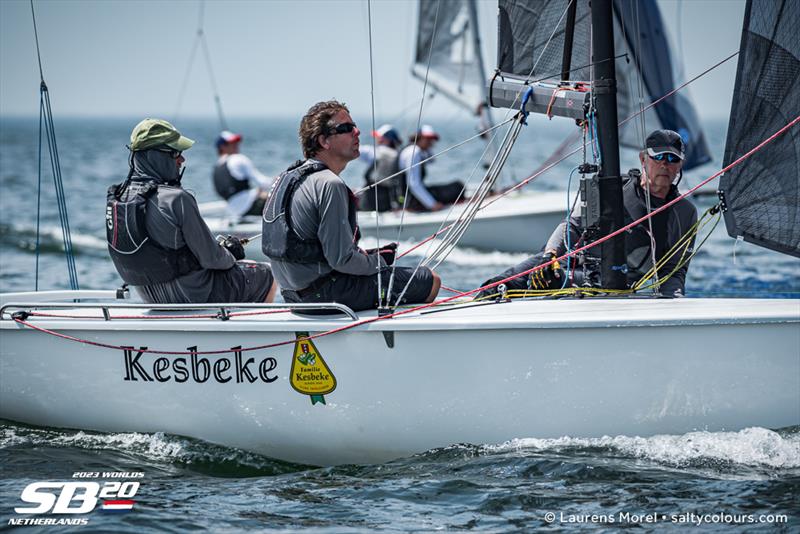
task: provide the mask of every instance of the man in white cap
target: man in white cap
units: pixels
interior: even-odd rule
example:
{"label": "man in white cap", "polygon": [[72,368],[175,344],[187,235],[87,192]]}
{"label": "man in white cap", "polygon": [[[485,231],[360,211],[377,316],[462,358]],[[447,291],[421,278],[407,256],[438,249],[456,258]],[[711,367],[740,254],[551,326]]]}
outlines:
{"label": "man in white cap", "polygon": [[213,179],[216,192],[227,201],[228,211],[232,217],[238,218],[248,215],[260,216],[272,185],[273,179],[259,172],[248,157],[240,153],[240,144],[243,136],[226,130],[220,133],[215,143],[219,156],[214,168]]}
{"label": "man in white cap", "polygon": [[130,171],[124,183],[110,187],[107,197],[106,214],[107,244],[113,263],[123,281],[133,287],[145,302],[153,303],[272,302],[277,289],[270,267],[267,263],[241,262],[245,255],[241,241],[230,236],[221,243],[217,241],[200,215],[196,199],[181,186],[184,158],[182,153],[193,145],[194,141],[185,137],[169,122],[158,119],[145,119],[135,126],[130,139]]}
{"label": "man in white cap", "polygon": [[[685,144],[679,133],[669,130],[655,130],[647,137],[644,150],[639,153],[641,170],[631,169],[623,179],[624,224],[628,224],[641,218],[679,196],[678,187],[682,174],[682,166],[685,155]],[[693,203],[685,198],[625,232],[626,270],[628,284],[632,285],[652,268],[654,258],[658,263],[697,221],[697,211]],[[538,253],[482,284],[486,285],[529,270],[566,253],[568,241],[574,249],[581,237],[580,219],[572,218],[568,226],[564,221],[554,231],[542,252]],[[684,254],[679,253],[666,260],[658,271],[658,277],[664,279],[658,288],[661,294],[668,297],[682,297],[685,293],[685,280],[688,269],[688,261],[681,264],[682,257],[691,255],[694,244],[694,236]],[[564,286],[564,272],[557,263],[535,272],[530,276],[522,276],[505,283],[508,289],[556,289]],[[583,283],[583,267],[571,264],[571,281],[566,284],[578,286]],[[488,289],[477,296],[481,296],[497,293],[497,289]]]}
{"label": "man in white cap", "polygon": [[364,178],[367,186],[377,185],[366,190],[359,194],[359,211],[377,211],[382,212],[401,207],[400,197],[403,193],[398,190],[401,180],[399,176],[386,180],[390,176],[395,175],[398,171],[398,148],[401,143],[400,135],[392,125],[384,124],[371,133],[378,143],[375,147],[371,145],[361,146],[359,160],[367,164]]}
{"label": "man in white cap", "polygon": [[[398,164],[401,170],[405,170],[405,179],[409,193],[409,197],[406,201],[405,208],[416,211],[437,211],[456,201],[460,196],[464,186],[462,182],[456,181],[445,184],[425,185],[426,173],[426,165],[432,161],[422,162],[432,156],[431,150],[439,138],[438,133],[429,125],[424,125],[410,138],[410,144],[401,151]],[[403,189],[407,188],[404,183]]]}

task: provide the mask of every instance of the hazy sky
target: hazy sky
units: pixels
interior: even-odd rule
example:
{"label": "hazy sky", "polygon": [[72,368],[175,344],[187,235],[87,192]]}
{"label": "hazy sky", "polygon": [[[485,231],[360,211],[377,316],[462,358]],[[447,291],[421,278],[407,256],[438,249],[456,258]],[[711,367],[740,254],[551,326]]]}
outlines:
{"label": "hazy sky", "polygon": [[[367,0],[235,0],[223,1],[208,0],[205,4],[204,28],[226,116],[237,117],[276,115],[298,117],[315,101],[332,98],[346,101],[355,115],[364,117],[370,114],[370,84]],[[192,0],[170,1],[140,0],[36,0],[35,4],[45,81],[49,86],[54,116],[175,116],[180,91],[198,26],[199,2]],[[371,5],[374,65],[374,93],[378,117],[393,116],[419,99],[423,85],[409,76],[417,8],[415,0],[373,0]],[[691,77],[738,49],[745,0],[658,0],[677,53],[680,32],[686,78]],[[38,115],[39,78],[29,0],[0,0],[0,115]],[[726,116],[729,111],[736,59],[691,86],[691,93],[702,118]],[[179,116],[213,116],[215,112],[207,71],[198,50]],[[495,66],[496,1],[478,2],[487,67]],[[453,109],[435,97],[426,108],[425,116],[449,114]]]}

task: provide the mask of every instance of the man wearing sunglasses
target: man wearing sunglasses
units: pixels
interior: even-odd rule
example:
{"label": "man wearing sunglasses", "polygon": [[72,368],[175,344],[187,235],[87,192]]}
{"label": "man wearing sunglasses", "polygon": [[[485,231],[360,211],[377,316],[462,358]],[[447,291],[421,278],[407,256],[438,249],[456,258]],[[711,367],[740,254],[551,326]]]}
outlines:
{"label": "man wearing sunglasses", "polygon": [[[656,130],[647,137],[644,150],[639,153],[641,171],[632,168],[623,179],[624,224],[628,224],[659,208],[679,195],[677,186],[682,176],[682,167],[685,154],[685,144],[679,133],[669,130]],[[697,221],[697,210],[688,199],[682,199],[672,206],[629,230],[624,236],[627,259],[627,276],[629,284],[635,283],[652,267],[654,258],[658,262]],[[570,221],[567,237],[567,222],[562,223],[556,228],[542,251],[481,285],[485,285],[528,270],[562,255],[567,251],[567,242],[573,250],[581,239],[580,219],[573,217]],[[555,289],[571,285],[580,286],[583,282],[583,267],[570,263],[570,281],[564,282],[565,271],[556,263],[533,273],[531,277],[521,276],[506,283],[507,289]],[[679,267],[682,253],[678,252],[666,261],[658,271],[659,278],[669,275],[658,288],[662,295],[672,297],[684,296],[688,261]],[[496,293],[497,289],[489,289],[477,296],[481,297]],[[694,245],[693,237],[685,255],[690,255]]]}
{"label": "man wearing sunglasses", "polygon": [[182,153],[193,145],[194,141],[185,137],[169,122],[157,119],[144,119],[133,129],[130,142],[129,174],[124,183],[112,186],[108,191],[106,211],[107,242],[112,261],[124,282],[134,287],[144,301],[150,303],[196,303],[271,302],[277,289],[269,265],[265,263],[237,262],[245,257],[243,245],[232,236],[219,244],[199,214],[196,199],[181,187],[184,158]]}
{"label": "man wearing sunglasses", "polygon": [[[364,250],[358,247],[360,236],[355,195],[339,176],[349,162],[359,157],[359,131],[344,104],[333,100],[318,103],[311,107],[301,121],[299,135],[305,160],[297,162],[279,176],[264,210],[262,228],[262,250],[270,258],[273,271],[286,301],[312,303],[335,302],[347,305],[356,312],[379,307],[378,291],[380,275],[380,286],[386,293],[397,244],[392,243],[380,249]],[[394,282],[389,301],[393,306],[410,279],[402,303],[430,302],[437,296],[440,284],[439,278],[431,269],[421,268],[415,273],[412,268],[396,267],[394,271]]]}

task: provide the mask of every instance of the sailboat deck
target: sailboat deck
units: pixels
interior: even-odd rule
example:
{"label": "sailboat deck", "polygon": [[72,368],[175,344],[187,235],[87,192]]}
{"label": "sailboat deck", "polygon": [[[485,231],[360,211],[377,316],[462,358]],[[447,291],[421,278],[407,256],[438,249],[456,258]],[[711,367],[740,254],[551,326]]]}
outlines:
{"label": "sailboat deck", "polygon": [[18,311],[33,312],[25,321],[55,329],[242,331],[326,331],[357,323],[354,329],[370,331],[404,331],[583,328],[727,324],[800,323],[800,299],[699,299],[603,298],[595,297],[584,299],[529,299],[506,302],[476,302],[461,300],[452,304],[412,311],[393,318],[376,320],[376,311],[372,310],[350,315],[345,313],[323,316],[313,316],[286,309],[284,304],[262,305],[254,304],[162,305],[154,306],[132,303],[115,303],[57,304],[17,300],[3,304],[0,329],[23,328],[12,320],[11,314]]}

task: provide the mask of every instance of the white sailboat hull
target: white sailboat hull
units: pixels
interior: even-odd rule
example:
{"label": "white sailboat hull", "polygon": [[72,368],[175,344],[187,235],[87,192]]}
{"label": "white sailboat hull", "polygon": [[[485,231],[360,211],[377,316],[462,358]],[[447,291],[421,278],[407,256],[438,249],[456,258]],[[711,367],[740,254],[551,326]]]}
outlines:
{"label": "white sailboat hull", "polygon": [[[460,246],[500,252],[532,252],[541,248],[557,225],[563,220],[567,209],[567,197],[565,192],[548,192],[513,195],[502,198],[480,211],[459,241]],[[360,212],[358,218],[362,234],[369,236],[380,234],[381,241],[418,242],[436,233],[459,217],[461,207],[456,205],[451,213],[448,208],[439,212],[419,213],[408,212],[403,216],[399,213],[389,212],[378,214],[374,212]],[[224,217],[224,203],[214,202],[201,205],[201,211],[212,232],[219,234],[230,234],[247,237],[261,233],[261,220],[254,217],[234,222]],[[247,249],[248,259],[264,259],[259,246],[251,245]],[[438,237],[443,238],[447,232],[442,232]]]}
{"label": "white sailboat hull", "polygon": [[[24,328],[8,320],[0,321],[0,417],[32,424],[109,431],[168,432],[250,450],[283,460],[320,465],[379,462],[457,443],[500,443],[513,438],[681,433],[694,430],[735,430],[750,426],[774,428],[800,424],[800,303],[796,300],[589,300],[579,301],[531,301],[470,307],[376,322],[314,340],[338,384],[321,405],[294,390],[288,382],[294,345],[242,353],[256,381],[237,380],[235,355],[203,356],[212,367],[222,357],[232,362],[225,384],[212,377],[201,383],[189,372],[185,382],[178,382],[173,360],[184,357],[191,372],[191,357],[144,354],[133,363],[121,351],[83,345]],[[84,339],[118,345],[180,351],[196,346],[198,351],[257,346],[292,339],[297,331],[321,332],[351,322],[345,317],[320,321],[283,313],[221,320],[120,320],[29,318],[33,324]],[[394,331],[395,347],[389,349],[382,331]],[[259,363],[270,368],[267,379],[258,376]]]}

